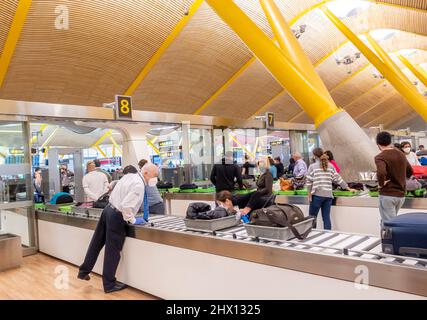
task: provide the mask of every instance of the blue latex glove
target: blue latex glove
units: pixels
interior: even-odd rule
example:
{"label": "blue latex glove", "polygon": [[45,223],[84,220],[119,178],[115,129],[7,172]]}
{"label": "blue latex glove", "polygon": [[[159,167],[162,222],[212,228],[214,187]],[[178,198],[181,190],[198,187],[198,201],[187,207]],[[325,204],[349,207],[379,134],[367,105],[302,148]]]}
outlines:
{"label": "blue latex glove", "polygon": [[249,219],[247,215],[243,215],[241,218],[241,219],[243,222],[244,223],[249,223],[250,222]]}
{"label": "blue latex glove", "polygon": [[146,222],[143,217],[136,217],[136,221],[135,221],[134,225],[142,225],[147,224],[147,220]]}

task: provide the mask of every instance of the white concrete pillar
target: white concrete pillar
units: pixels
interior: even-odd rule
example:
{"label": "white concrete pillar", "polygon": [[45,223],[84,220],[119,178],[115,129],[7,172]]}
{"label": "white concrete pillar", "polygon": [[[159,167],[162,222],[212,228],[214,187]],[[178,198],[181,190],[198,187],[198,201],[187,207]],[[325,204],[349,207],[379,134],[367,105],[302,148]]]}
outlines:
{"label": "white concrete pillar", "polygon": [[359,172],[376,171],[374,157],[380,152],[375,144],[347,112],[339,112],[325,121],[317,128],[320,135],[324,150],[331,150],[337,162],[341,167],[341,173],[344,179],[348,181],[353,181],[359,178]]}

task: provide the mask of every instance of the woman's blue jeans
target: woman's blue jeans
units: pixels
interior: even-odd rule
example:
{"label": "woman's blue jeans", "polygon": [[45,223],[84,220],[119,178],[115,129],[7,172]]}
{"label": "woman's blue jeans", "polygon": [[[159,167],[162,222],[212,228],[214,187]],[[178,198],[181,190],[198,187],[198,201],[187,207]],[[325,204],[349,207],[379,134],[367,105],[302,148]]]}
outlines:
{"label": "woman's blue jeans", "polygon": [[325,231],[326,230],[331,230],[331,227],[330,212],[332,204],[333,198],[324,197],[313,195],[312,197],[312,201],[310,204],[309,211],[309,215],[314,217],[315,219],[314,227],[316,227],[316,220],[320,209],[321,209],[322,217]]}

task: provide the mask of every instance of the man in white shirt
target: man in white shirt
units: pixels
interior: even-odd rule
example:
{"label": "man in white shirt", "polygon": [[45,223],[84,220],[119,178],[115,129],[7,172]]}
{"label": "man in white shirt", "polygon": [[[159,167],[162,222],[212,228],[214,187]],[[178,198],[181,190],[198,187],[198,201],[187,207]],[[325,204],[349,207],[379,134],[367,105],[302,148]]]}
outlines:
{"label": "man in white shirt", "polygon": [[145,189],[145,185],[157,185],[158,168],[153,164],[149,163],[144,166],[139,173],[130,173],[122,177],[116,185],[111,194],[109,200],[109,204],[103,211],[91,241],[84,261],[79,270],[78,278],[82,280],[90,280],[89,274],[92,270],[95,264],[99,254],[105,244],[105,250],[103,270],[103,284],[105,293],[109,293],[125,289],[126,285],[116,281],[115,275],[120,259],[120,253],[123,247],[126,236],[126,230],[127,224],[143,224],[147,222],[141,217],[136,217],[137,212],[144,202],[144,216],[148,221],[148,201]]}
{"label": "man in white shirt", "polygon": [[94,161],[89,161],[87,164],[87,174],[83,178],[83,186],[85,194],[85,201],[88,202],[96,201],[104,194],[108,191],[108,180],[105,174],[96,170],[96,167]]}

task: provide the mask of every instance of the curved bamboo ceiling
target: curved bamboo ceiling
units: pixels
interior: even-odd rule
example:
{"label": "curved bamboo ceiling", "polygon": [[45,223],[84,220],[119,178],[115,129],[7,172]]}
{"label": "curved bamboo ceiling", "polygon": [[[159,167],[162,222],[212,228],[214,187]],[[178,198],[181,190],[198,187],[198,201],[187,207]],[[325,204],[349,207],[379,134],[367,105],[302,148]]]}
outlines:
{"label": "curved bamboo ceiling", "polygon": [[[142,70],[145,76],[132,93],[136,108],[144,110],[192,114],[198,111],[202,114],[238,118],[248,118],[269,111],[275,112],[278,120],[294,122],[311,122],[294,101],[272,77],[229,27],[204,2],[197,10],[179,33],[177,29],[195,0],[77,0],[33,0],[19,40],[0,91],[0,98],[5,99],[99,106],[114,99],[115,94],[126,93]],[[351,73],[342,65],[337,65],[336,59],[358,51],[329,21],[317,7],[333,1],[309,0],[276,0],[285,18],[294,26],[304,24],[308,27],[299,40],[339,107],[343,107],[363,126],[383,124],[391,127],[414,116],[414,112],[391,86],[372,74],[376,71],[363,56],[351,65]],[[427,61],[427,0],[375,0],[342,19],[356,34],[383,29],[394,29],[393,35],[381,41],[381,46],[389,53],[405,49],[418,49],[407,56],[411,63],[421,64]],[[2,0],[0,4],[0,49],[3,50],[19,0]],[[257,0],[234,0],[268,36],[274,37]],[[64,5],[68,7],[70,26],[68,30],[55,30],[56,5]],[[397,58],[396,63],[415,81],[414,77]],[[422,84],[417,84],[421,93],[427,90]],[[171,45],[162,48],[167,41]],[[177,34],[173,40],[170,34]]]}

